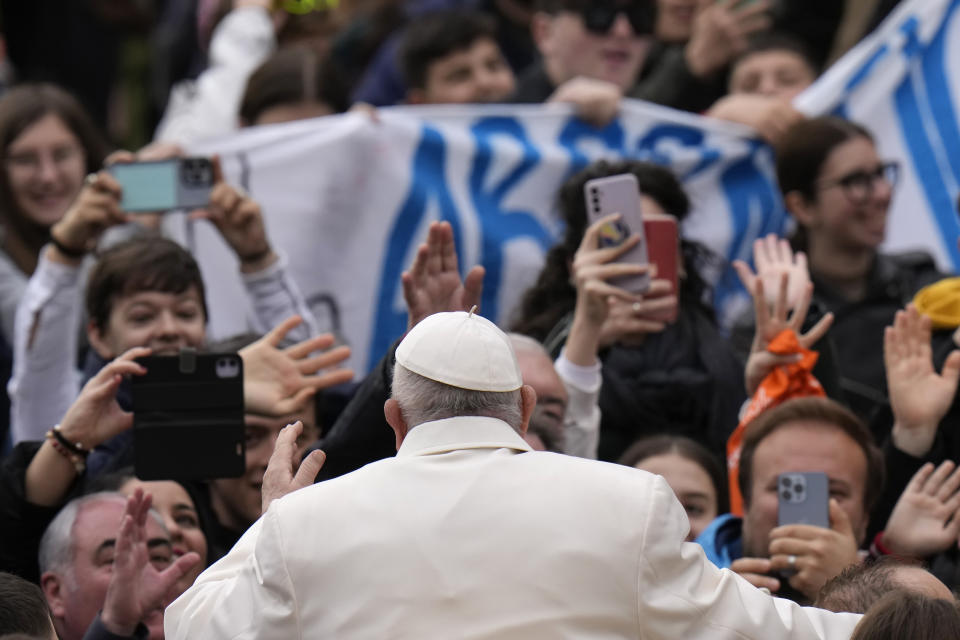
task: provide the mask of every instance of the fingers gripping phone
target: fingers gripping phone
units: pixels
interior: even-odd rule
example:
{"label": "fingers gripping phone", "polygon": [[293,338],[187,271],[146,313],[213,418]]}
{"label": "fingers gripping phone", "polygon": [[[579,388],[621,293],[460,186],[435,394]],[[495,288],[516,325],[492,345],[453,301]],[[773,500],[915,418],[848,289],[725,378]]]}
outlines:
{"label": "fingers gripping phone", "polygon": [[148,212],[200,208],[209,204],[210,193],[215,181],[214,167],[210,158],[173,158],[168,160],[114,164],[106,169],[122,186],[121,209],[130,212]]}
{"label": "fingers gripping phone", "polygon": [[[588,224],[592,224],[612,214],[620,214],[620,219],[606,224],[601,229],[599,240],[600,248],[620,246],[632,235],[640,235],[640,241],[632,248],[618,258],[617,262],[645,265],[649,263],[648,250],[641,210],[639,184],[634,174],[620,174],[587,181],[584,186]],[[651,278],[649,273],[611,278],[611,283],[633,293],[644,293],[650,288]]]}
{"label": "fingers gripping phone", "polygon": [[239,477],[245,471],[245,439],[242,359],[235,353],[207,354],[198,355],[193,349],[184,349],[179,356],[149,356],[138,360],[146,369],[146,375],[132,377],[134,425],[134,465],[136,474],[141,480],[164,479],[193,479],[227,477]]}

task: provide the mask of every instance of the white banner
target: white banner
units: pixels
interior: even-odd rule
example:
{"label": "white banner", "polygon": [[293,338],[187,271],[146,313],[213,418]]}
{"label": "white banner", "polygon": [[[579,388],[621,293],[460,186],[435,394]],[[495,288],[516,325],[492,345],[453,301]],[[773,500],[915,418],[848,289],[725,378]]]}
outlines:
{"label": "white banner", "polygon": [[[359,113],[247,130],[229,138],[211,141],[192,151],[221,154],[229,181],[242,185],[262,204],[271,240],[281,250],[322,326],[335,330],[353,349],[352,365],[360,374],[368,370],[406,327],[399,275],[409,264],[430,220],[447,220],[454,226],[462,268],[481,263],[487,268],[482,313],[507,325],[521,295],[536,279],[546,250],[558,239],[561,229],[554,202],[557,189],[571,173],[600,157],[634,157],[670,166],[684,182],[695,208],[682,231],[727,259],[750,258],[752,239],[769,232],[782,233],[788,222],[776,184],[771,150],[739,126],[639,102],[626,101],[618,119],[601,130],[576,120],[565,105],[512,105],[381,109],[378,123]],[[887,248],[925,248],[934,252],[946,267],[960,263],[955,241],[958,227],[955,207],[960,177],[960,134],[955,110],[960,72],[960,0],[915,0],[902,5],[873,37],[859,45],[797,101],[810,114],[834,112],[848,115],[876,132],[883,155],[901,160],[905,168],[893,205]],[[182,218],[170,218],[169,230],[195,250],[208,283],[212,337],[221,338],[248,330],[235,260],[212,228],[203,222],[188,230]],[[730,269],[708,276],[716,285],[719,314],[727,319],[742,305],[742,293]]]}

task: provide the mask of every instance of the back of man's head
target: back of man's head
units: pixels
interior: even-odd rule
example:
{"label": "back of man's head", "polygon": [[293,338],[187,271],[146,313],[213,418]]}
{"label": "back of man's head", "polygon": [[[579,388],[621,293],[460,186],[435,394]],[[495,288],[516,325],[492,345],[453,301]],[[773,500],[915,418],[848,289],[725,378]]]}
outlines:
{"label": "back of man's head", "polygon": [[859,563],[848,566],[838,575],[826,582],[818,594],[813,606],[836,612],[865,613],[884,596],[895,591],[906,591],[919,593],[931,597],[953,600],[952,595],[945,585],[921,566],[919,562],[893,557],[885,557],[875,561]]}
{"label": "back of man's head", "polygon": [[114,303],[120,298],[146,291],[180,294],[192,287],[196,288],[203,310],[204,318],[208,317],[205,296],[205,290],[198,264],[191,254],[174,241],[153,235],[139,237],[120,243],[102,252],[90,273],[86,291],[86,311],[90,320],[102,332],[106,329]]}
{"label": "back of man's head", "polygon": [[405,29],[400,49],[400,65],[408,89],[426,89],[431,65],[455,52],[468,49],[481,38],[496,42],[496,25],[490,17],[478,12],[458,10],[445,10],[430,13],[418,18]]}
{"label": "back of man's head", "polygon": [[481,416],[501,419],[519,432],[523,423],[521,395],[522,380],[516,356],[508,336],[490,321],[472,312],[437,313],[424,319],[411,330],[397,348],[392,391],[392,398],[398,405],[407,426],[411,428],[425,422],[461,416]]}
{"label": "back of man's head", "polygon": [[55,636],[46,599],[38,586],[12,574],[0,572],[0,638],[7,638],[15,634],[30,638],[49,640]]}

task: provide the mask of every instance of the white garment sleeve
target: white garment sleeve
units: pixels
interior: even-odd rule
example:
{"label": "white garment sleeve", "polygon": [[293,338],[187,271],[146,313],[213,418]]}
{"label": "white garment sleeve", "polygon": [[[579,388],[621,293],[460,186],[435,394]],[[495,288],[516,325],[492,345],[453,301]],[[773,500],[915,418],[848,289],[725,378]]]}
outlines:
{"label": "white garment sleeve", "polygon": [[202,573],[191,587],[164,611],[164,629],[167,640],[206,638],[229,638],[237,640],[285,640],[302,637],[299,619],[299,607],[283,553],[283,539],[277,519],[277,505],[276,501],[260,519],[248,529],[229,553]]}
{"label": "white garment sleeve", "polygon": [[568,395],[568,404],[566,410],[564,425],[565,444],[564,453],[575,456],[591,459],[597,459],[601,415],[598,400],[602,383],[601,366],[599,362],[592,366],[575,365],[566,358],[565,350],[562,350],[555,363],[555,368],[565,387]]}
{"label": "white garment sleeve", "polygon": [[78,351],[78,333],[81,314],[80,307],[80,280],[82,268],[48,261],[45,248],[41,251],[37,269],[28,282],[22,299],[17,309],[14,333],[14,371],[7,387],[11,402],[11,434],[13,443],[28,440],[42,440],[47,430],[59,422],[79,393],[80,377],[75,365]]}
{"label": "white garment sleeve", "polygon": [[303,318],[303,323],[287,334],[287,341],[298,342],[319,334],[317,323],[302,294],[288,272],[286,259],[281,255],[275,263],[260,271],[254,273],[240,274],[254,309],[254,328],[256,332],[264,334],[291,316],[297,314]]}
{"label": "white garment sleeve", "polygon": [[252,72],[267,59],[276,47],[276,39],[271,17],[265,9],[258,7],[241,7],[229,12],[216,28],[211,39],[209,66],[194,80],[180,82],[172,89],[165,112],[154,136],[155,141],[171,142],[186,146],[198,140],[228,133],[237,129],[239,108],[248,79]]}
{"label": "white garment sleeve", "polygon": [[848,640],[861,616],[847,613],[834,613],[810,607],[802,607],[791,601],[773,597],[759,590],[737,574],[727,569],[719,569],[706,558],[700,544],[683,542],[690,527],[684,510],[664,479],[656,476],[649,498],[643,502],[647,505],[642,543],[638,559],[638,620],[642,621],[643,637],[653,640],[713,640],[717,638],[804,640],[809,639]]}

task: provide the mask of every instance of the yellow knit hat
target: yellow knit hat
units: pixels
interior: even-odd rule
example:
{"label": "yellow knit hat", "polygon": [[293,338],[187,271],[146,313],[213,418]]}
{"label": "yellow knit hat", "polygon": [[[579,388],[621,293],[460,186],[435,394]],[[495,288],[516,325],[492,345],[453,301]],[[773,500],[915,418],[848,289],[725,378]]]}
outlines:
{"label": "yellow knit hat", "polygon": [[933,329],[953,329],[960,326],[960,277],[953,277],[943,279],[924,288],[917,292],[913,302],[920,313],[931,318]]}

